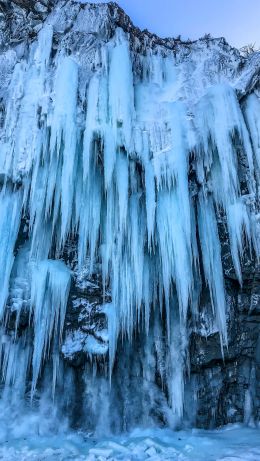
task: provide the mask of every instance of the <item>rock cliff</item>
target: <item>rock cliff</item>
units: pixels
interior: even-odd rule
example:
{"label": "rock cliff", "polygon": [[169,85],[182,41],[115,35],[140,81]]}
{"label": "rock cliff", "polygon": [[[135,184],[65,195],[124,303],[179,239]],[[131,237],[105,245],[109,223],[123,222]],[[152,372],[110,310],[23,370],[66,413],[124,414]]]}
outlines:
{"label": "rock cliff", "polygon": [[2,351],[1,367],[4,384],[2,399],[6,414],[14,403],[22,402],[19,418],[32,411],[39,414],[39,402],[55,401],[56,413],[47,415],[57,429],[59,419],[68,418],[69,426],[98,431],[106,429],[116,432],[139,425],[161,424],[176,427],[185,424],[206,428],[237,422],[254,424],[260,421],[260,273],[259,259],[260,77],[260,52],[245,58],[222,38],[205,37],[195,41],[184,42],[177,38],[162,39],[147,31],[140,31],[116,3],[94,4],[68,0],[7,0],[0,2],[0,127],[1,211],[0,234]]}

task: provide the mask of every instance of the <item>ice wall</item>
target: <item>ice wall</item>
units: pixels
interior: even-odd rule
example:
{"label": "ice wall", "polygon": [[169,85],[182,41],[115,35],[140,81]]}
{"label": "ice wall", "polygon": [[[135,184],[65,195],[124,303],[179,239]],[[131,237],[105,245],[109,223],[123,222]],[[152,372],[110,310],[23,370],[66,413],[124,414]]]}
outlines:
{"label": "ice wall", "polygon": [[[89,427],[101,431],[110,424],[115,431],[136,423],[151,424],[153,411],[163,414],[164,423],[173,425],[183,417],[185,385],[189,375],[188,344],[191,324],[197,322],[201,313],[200,296],[203,288],[208,290],[215,329],[219,333],[223,356],[228,346],[227,309],[218,223],[221,215],[225,223],[237,280],[242,285],[241,261],[244,251],[259,252],[254,214],[254,202],[259,174],[259,100],[255,92],[248,96],[241,107],[231,83],[226,80],[199,91],[190,100],[179,94],[180,80],[184,67],[180,67],[175,54],[158,48],[156,53],[138,54],[130,47],[129,34],[118,28],[110,40],[99,42],[87,71],[77,54],[68,53],[65,42],[53,53],[57,32],[56,20],[45,23],[29,51],[14,67],[6,99],[7,103],[0,145],[1,156],[0,283],[0,309],[2,321],[2,354],[1,369],[5,407],[19,393],[21,399],[30,393],[31,406],[46,393],[46,381],[52,380],[51,393],[61,413],[70,417],[70,405],[78,405],[83,415],[89,414]],[[97,328],[85,341],[83,333],[70,332],[70,323],[64,333],[65,316],[71,302],[71,282],[86,271],[90,279],[98,268],[101,277],[100,300],[96,313],[106,317],[106,328]],[[84,366],[75,375],[64,359],[70,349],[85,353]],[[129,414],[129,402],[134,395],[120,381],[132,382],[126,371],[129,366],[135,375],[135,408]],[[74,400],[79,381],[85,398],[79,403]],[[242,155],[245,172],[242,189],[238,166]],[[74,261],[68,257],[71,245],[76,249]],[[66,393],[62,398],[55,391],[60,385]],[[114,404],[119,387],[122,400]],[[148,385],[156,376],[158,383],[152,388]],[[15,329],[10,328],[15,315]],[[21,235],[27,244],[21,246]]]}

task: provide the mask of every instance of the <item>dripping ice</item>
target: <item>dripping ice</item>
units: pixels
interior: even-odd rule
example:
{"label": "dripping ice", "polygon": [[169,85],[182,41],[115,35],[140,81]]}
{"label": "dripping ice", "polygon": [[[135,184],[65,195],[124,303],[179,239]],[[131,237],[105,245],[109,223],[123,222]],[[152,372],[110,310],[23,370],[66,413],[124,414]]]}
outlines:
{"label": "dripping ice", "polygon": [[[219,213],[224,213],[237,280],[242,284],[240,263],[246,244],[254,251],[258,251],[254,220],[242,195],[238,176],[236,144],[242,146],[247,165],[247,183],[248,195],[255,191],[255,168],[259,168],[260,111],[258,97],[250,94],[241,110],[233,88],[226,83],[213,86],[192,106],[193,117],[186,116],[190,109],[185,102],[174,100],[178,78],[174,58],[151,55],[142,59],[143,73],[140,77],[133,73],[131,52],[128,37],[119,27],[112,41],[102,45],[101,62],[86,84],[86,111],[81,112],[78,102],[80,68],[77,60],[60,50],[51,66],[50,60],[53,32],[51,25],[46,25],[32,46],[28,59],[16,64],[11,83],[3,136],[0,144],[2,176],[0,232],[1,239],[0,310],[3,321],[1,345],[1,371],[4,388],[2,399],[7,406],[14,398],[24,400],[29,386],[32,406],[37,392],[44,397],[44,381],[52,380],[52,398],[58,399],[54,391],[63,380],[66,390],[73,386],[72,371],[62,363],[61,353],[72,275],[71,263],[62,256],[71,238],[77,243],[77,270],[83,270],[87,265],[90,275],[94,273],[96,263],[101,265],[103,301],[99,311],[107,317],[107,332],[109,347],[109,367],[105,367],[102,381],[95,381],[96,366],[94,358],[107,354],[107,348],[89,339],[85,346],[90,358],[84,370],[85,408],[91,409],[91,399],[98,399],[97,388],[107,403],[113,396],[113,370],[119,347],[125,344],[126,357],[137,335],[142,336],[141,361],[145,373],[155,369],[152,358],[154,347],[161,358],[161,378],[168,390],[168,396],[159,396],[169,424],[183,416],[184,390],[188,367],[187,347],[189,334],[187,323],[188,314],[196,319],[201,285],[206,282],[210,295],[212,312],[221,341],[223,353],[228,345],[225,292],[218,224]],[[27,300],[17,306],[17,316],[23,308],[29,314],[30,328],[19,335],[4,329],[10,312],[10,297],[17,288],[17,277],[23,278]],[[189,181],[190,163],[194,166],[199,198],[194,198]],[[27,244],[20,248],[18,234],[26,224],[28,229]],[[151,406],[156,404],[156,391],[144,389]],[[93,415],[99,429],[102,416]],[[149,415],[144,412],[143,424],[149,423]],[[137,377],[140,371],[135,361],[134,365]],[[112,301],[106,302],[106,292]],[[80,345],[83,338],[78,334]]]}

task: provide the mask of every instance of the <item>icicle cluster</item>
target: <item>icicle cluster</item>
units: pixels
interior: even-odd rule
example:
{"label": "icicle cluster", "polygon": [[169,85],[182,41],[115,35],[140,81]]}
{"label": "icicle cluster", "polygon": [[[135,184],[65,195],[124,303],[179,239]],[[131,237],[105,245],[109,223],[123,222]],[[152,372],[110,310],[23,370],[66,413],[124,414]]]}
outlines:
{"label": "icicle cluster", "polygon": [[[0,231],[0,310],[3,321],[2,346],[2,376],[8,389],[22,380],[21,393],[31,379],[31,391],[34,396],[45,362],[52,356],[53,390],[60,370],[59,355],[72,273],[61,258],[68,239],[75,238],[78,246],[78,271],[90,260],[90,273],[97,261],[101,263],[103,289],[111,292],[112,304],[104,303],[103,310],[108,319],[110,378],[113,371],[118,341],[131,341],[135,332],[145,331],[147,336],[146,353],[150,364],[153,345],[148,347],[150,334],[154,336],[160,356],[158,338],[166,337],[168,352],[166,363],[169,403],[175,415],[182,416],[187,342],[187,316],[197,318],[201,287],[206,284],[209,290],[212,308],[223,347],[227,345],[225,292],[217,218],[221,212],[225,216],[234,266],[238,280],[242,284],[241,261],[246,242],[256,252],[257,245],[253,218],[241,193],[238,172],[238,155],[241,151],[246,164],[247,194],[255,193],[255,169],[260,167],[260,148],[259,99],[253,94],[247,98],[242,111],[233,89],[227,84],[214,85],[192,108],[192,116],[186,114],[191,111],[184,101],[176,101],[174,96],[178,78],[174,58],[153,55],[142,58],[142,75],[137,77],[133,72],[128,38],[120,28],[111,42],[102,45],[100,63],[87,81],[85,88],[79,88],[80,67],[77,61],[62,50],[51,60],[53,27],[46,25],[31,48],[28,60],[15,65],[5,117],[4,134],[0,144],[3,185],[0,197],[1,208]],[[27,299],[30,327],[19,337],[4,330],[7,315],[9,288]],[[14,264],[14,254],[22,217],[27,219],[29,239],[25,247],[19,249]],[[14,274],[20,277],[20,286],[11,286]],[[86,103],[86,112],[81,107],[79,97],[83,93]],[[196,179],[196,192],[191,185],[191,168]],[[18,303],[14,309],[21,313],[25,303]]]}

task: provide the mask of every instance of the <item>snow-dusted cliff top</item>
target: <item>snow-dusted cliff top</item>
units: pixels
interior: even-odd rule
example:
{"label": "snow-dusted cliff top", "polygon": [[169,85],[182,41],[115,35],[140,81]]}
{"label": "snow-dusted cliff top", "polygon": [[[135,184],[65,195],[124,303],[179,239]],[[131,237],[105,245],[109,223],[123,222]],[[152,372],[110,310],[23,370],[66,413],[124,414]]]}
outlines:
{"label": "snow-dusted cliff top", "polygon": [[54,33],[54,43],[57,49],[64,48],[81,64],[84,73],[100,65],[100,57],[97,52],[103,44],[112,38],[117,28],[122,28],[128,35],[132,52],[134,56],[133,62],[135,75],[140,77],[141,68],[140,61],[141,57],[155,56],[152,68],[145,70],[154,76],[158,75],[156,83],[160,85],[162,57],[169,56],[174,60],[175,66],[174,85],[171,85],[171,93],[166,96],[174,100],[181,99],[196,100],[204,93],[206,88],[213,84],[218,83],[228,82],[237,90],[239,97],[255,88],[259,82],[260,68],[260,53],[253,54],[247,59],[242,56],[239,51],[229,45],[224,38],[204,38],[191,42],[183,42],[175,38],[162,39],[147,31],[141,31],[133,25],[130,19],[116,3],[99,4],[83,3],[79,1],[67,0],[42,0],[38,1],[28,0],[0,0],[0,49],[2,49],[0,67],[1,71],[0,84],[2,92],[8,84],[8,77],[11,73],[15,62],[28,53],[28,43],[36,40],[39,31],[47,24],[52,25]]}

